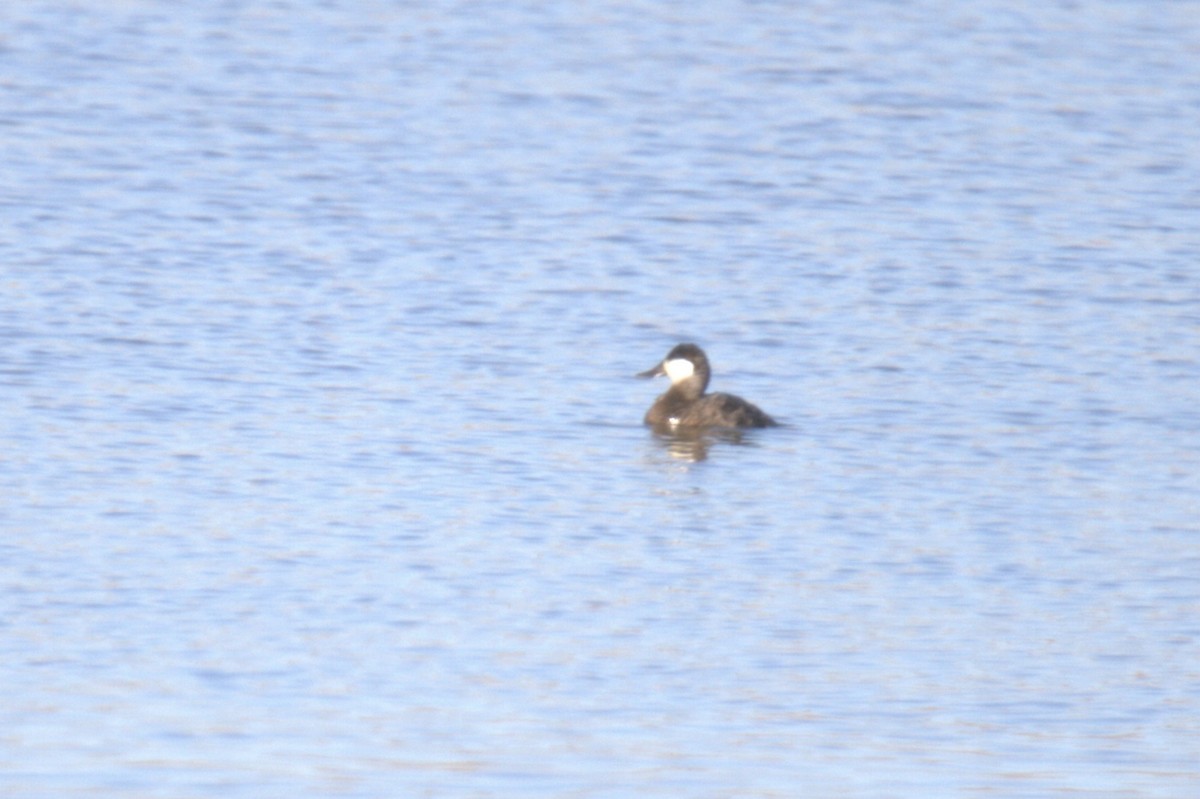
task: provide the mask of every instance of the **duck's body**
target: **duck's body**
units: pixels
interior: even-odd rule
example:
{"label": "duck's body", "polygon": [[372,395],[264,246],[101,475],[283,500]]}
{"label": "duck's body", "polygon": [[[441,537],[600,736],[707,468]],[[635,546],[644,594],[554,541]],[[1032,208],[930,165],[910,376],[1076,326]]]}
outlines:
{"label": "duck's body", "polygon": [[658,429],[697,428],[705,427],[756,428],[773,426],[777,424],[772,418],[756,406],[740,397],[723,393],[705,394],[711,373],[707,357],[699,347],[693,344],[681,344],[673,348],[661,364],[638,375],[643,377],[668,376],[672,383],[667,392],[660,396],[644,417],[645,423]]}

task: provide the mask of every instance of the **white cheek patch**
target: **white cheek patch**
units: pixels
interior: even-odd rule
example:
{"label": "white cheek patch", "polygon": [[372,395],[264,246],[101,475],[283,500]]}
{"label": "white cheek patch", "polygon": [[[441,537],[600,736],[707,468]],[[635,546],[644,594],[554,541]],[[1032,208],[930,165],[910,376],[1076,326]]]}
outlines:
{"label": "white cheek patch", "polygon": [[684,359],[671,359],[664,362],[664,370],[673,384],[677,383],[690,377],[694,374],[694,366],[691,361]]}

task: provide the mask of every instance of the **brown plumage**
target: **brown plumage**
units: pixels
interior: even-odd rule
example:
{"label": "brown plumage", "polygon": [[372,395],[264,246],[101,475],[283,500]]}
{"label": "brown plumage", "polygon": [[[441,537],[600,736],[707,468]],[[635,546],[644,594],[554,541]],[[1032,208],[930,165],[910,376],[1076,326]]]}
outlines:
{"label": "brown plumage", "polygon": [[642,377],[668,376],[673,383],[667,392],[661,395],[645,415],[644,423],[659,429],[693,428],[704,427],[760,428],[777,425],[772,418],[756,406],[737,396],[721,393],[705,394],[711,371],[706,355],[697,345],[687,343],[676,345],[659,365],[638,375]]}

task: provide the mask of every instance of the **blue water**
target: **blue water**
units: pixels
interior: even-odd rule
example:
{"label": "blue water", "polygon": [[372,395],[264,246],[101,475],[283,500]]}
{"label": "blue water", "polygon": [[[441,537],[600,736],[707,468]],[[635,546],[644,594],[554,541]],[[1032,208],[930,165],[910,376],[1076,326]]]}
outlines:
{"label": "blue water", "polygon": [[[973,796],[1168,799],[1200,795],[1200,71],[1200,14],[1194,2],[640,3],[524,6],[502,3],[46,3],[0,8],[0,723],[0,795],[19,797],[830,797],[906,799]],[[739,438],[657,439],[639,421],[662,386],[631,379],[681,340],[702,343],[715,366],[714,389],[741,393],[787,424]]]}

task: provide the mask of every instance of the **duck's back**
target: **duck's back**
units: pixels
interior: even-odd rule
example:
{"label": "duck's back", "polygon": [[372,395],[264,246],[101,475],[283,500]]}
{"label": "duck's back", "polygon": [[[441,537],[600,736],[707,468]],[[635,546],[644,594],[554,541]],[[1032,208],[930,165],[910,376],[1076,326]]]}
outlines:
{"label": "duck's back", "polygon": [[679,426],[716,426],[746,428],[757,428],[774,426],[778,424],[767,414],[751,403],[737,396],[723,393],[704,394],[681,410],[675,423]]}

